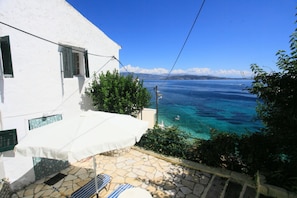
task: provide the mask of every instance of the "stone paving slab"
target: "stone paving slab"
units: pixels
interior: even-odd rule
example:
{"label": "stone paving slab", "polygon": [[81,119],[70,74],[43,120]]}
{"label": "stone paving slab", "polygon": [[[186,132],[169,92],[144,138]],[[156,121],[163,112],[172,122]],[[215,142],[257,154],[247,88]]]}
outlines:
{"label": "stone paving slab", "polygon": [[[224,187],[222,181],[227,181],[227,178],[220,176],[221,173],[215,175],[206,169],[191,168],[186,166],[182,166],[169,160],[162,159],[162,157],[154,155],[149,152],[141,152],[136,149],[128,149],[127,151],[117,154],[103,154],[95,156],[97,163],[97,174],[104,173],[111,176],[111,182],[106,190],[104,189],[99,193],[100,197],[106,197],[121,184],[128,183],[134,186],[143,188],[150,192],[153,197],[168,198],[180,198],[209,197],[217,193],[221,192]],[[29,198],[38,197],[68,197],[76,190],[91,180],[95,175],[93,169],[93,160],[91,157],[75,163],[60,172],[67,176],[52,186],[47,185],[43,183],[55,175],[41,179],[19,191],[12,198],[21,197]],[[201,166],[196,164],[195,166]]]}
{"label": "stone paving slab", "polygon": [[[119,184],[128,183],[132,185],[146,189],[151,193],[153,197],[160,197],[164,198],[169,197],[184,197],[188,198],[193,197],[200,197],[204,191],[212,175],[180,166],[141,152],[131,149],[127,152],[123,153],[118,156],[100,155],[96,155],[97,167],[97,174],[102,173],[109,174],[112,178],[108,190],[103,189],[100,193],[100,197],[107,197]],[[47,177],[37,181],[36,182],[17,192],[17,195],[13,195],[13,197],[23,197],[27,198],[36,197],[65,197],[69,195],[92,179],[94,177],[93,164],[92,157],[73,164],[60,172],[67,175],[67,176],[52,186],[43,183],[52,177]]]}

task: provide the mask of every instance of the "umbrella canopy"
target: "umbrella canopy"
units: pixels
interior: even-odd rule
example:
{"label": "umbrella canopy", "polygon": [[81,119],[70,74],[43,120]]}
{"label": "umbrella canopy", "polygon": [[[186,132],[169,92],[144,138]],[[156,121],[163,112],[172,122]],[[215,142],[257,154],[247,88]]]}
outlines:
{"label": "umbrella canopy", "polygon": [[[71,163],[100,153],[123,148],[134,145],[146,131],[148,127],[148,123],[132,117],[133,116],[95,111],[87,111],[78,116],[68,120],[64,120],[32,130],[30,133],[15,146],[15,152],[24,156],[40,157],[61,160],[66,160]],[[98,198],[98,189],[96,171],[96,161],[93,156],[93,163],[95,175],[95,191]]]}
{"label": "umbrella canopy", "polygon": [[15,152],[24,156],[40,157],[61,160],[67,160],[71,163],[100,153],[123,148],[134,145],[146,131],[148,127],[148,123],[137,119],[131,116],[119,114],[94,111],[89,111],[81,113],[81,115],[68,120],[62,120],[46,126],[35,129],[29,132],[27,136],[18,143],[15,148]]}

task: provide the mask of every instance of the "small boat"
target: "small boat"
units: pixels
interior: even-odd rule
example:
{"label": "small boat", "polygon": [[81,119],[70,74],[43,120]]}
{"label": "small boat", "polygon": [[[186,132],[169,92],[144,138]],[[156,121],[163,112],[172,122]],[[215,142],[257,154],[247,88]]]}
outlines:
{"label": "small boat", "polygon": [[178,115],[176,115],[174,119],[177,121],[179,121],[180,120],[180,116]]}

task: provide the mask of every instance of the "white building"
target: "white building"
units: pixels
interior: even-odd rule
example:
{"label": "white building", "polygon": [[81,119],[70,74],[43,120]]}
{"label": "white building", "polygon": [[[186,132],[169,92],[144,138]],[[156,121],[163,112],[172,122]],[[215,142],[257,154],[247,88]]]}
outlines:
{"label": "white building", "polygon": [[[64,0],[0,0],[0,40],[1,44],[0,63],[0,131],[16,129],[18,142],[32,129],[79,113],[90,108],[90,101],[86,101],[84,90],[85,86],[89,83],[93,74],[119,69],[119,54],[120,46],[112,40]],[[15,189],[35,180],[35,174],[32,168],[33,164],[32,158],[26,158],[14,157],[13,151],[1,152],[0,163],[0,178],[8,178]],[[2,141],[0,132],[0,149],[7,145]]]}

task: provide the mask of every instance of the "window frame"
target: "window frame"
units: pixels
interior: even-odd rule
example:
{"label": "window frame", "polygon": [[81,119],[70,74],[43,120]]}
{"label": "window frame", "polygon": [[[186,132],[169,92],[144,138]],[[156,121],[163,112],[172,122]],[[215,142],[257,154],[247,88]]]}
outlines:
{"label": "window frame", "polygon": [[1,54],[0,52],[1,58],[0,56],[1,68],[2,72],[5,78],[12,78],[14,77],[13,70],[12,60],[11,56],[11,52],[10,41],[9,36],[4,36],[0,37],[0,48]]}
{"label": "window frame", "polygon": [[7,130],[0,130],[0,152],[3,152],[13,150],[15,146],[16,145],[18,144],[17,131],[16,129],[11,129]]}
{"label": "window frame", "polygon": [[59,47],[61,54],[62,60],[61,62],[63,71],[63,77],[66,78],[72,78],[75,76],[79,77],[80,76],[90,77],[89,76],[88,54],[89,53],[85,49],[77,47],[65,45],[60,45]]}

